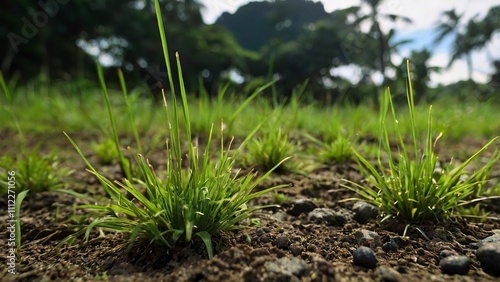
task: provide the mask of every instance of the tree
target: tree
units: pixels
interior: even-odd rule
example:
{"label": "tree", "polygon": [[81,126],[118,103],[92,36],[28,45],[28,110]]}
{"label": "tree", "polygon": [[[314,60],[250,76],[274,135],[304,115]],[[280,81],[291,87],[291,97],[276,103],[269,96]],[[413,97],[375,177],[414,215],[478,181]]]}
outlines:
{"label": "tree", "polygon": [[486,42],[490,42],[492,39],[494,34],[500,30],[500,5],[499,5],[492,7],[488,12],[483,21],[484,23],[483,34]]}
{"label": "tree", "polygon": [[497,60],[493,62],[495,69],[494,73],[491,75],[489,83],[493,88],[500,88],[500,60]]}
{"label": "tree", "polygon": [[[430,81],[431,73],[440,71],[440,68],[435,66],[429,66],[429,61],[432,56],[431,52],[426,48],[418,51],[413,50],[407,58],[410,62],[410,66],[411,78],[414,92],[415,102],[418,103],[428,96],[427,95],[428,84]],[[406,81],[406,58],[402,63],[399,70],[398,75],[398,81]]]}
{"label": "tree", "polygon": [[[450,59],[448,65],[448,69],[459,57],[465,56],[466,61],[468,70],[468,74],[469,80],[472,80],[473,67],[471,55],[472,49],[472,45],[469,41],[466,34],[461,27],[461,22],[464,14],[458,14],[455,9],[451,9],[443,12],[442,17],[439,23],[437,28],[438,34],[434,41],[434,44],[437,45],[443,41],[449,36],[454,36],[453,51]],[[468,24],[469,28],[473,28],[475,24],[472,19]]]}
{"label": "tree", "polygon": [[[17,72],[21,75],[21,79],[28,80],[42,72],[56,79],[71,79],[77,76],[95,76],[95,58],[106,56],[108,65],[121,66],[126,70],[138,74],[135,78],[143,81],[154,88],[158,81],[166,82],[166,78],[153,1],[147,0],[72,0],[63,5],[56,1],[46,1],[8,1],[3,4],[0,20],[0,37],[7,40],[6,44],[0,44],[0,68],[8,76]],[[234,67],[244,68],[242,56],[246,55],[227,31],[218,26],[208,26],[203,23],[200,10],[200,4],[195,0],[160,0],[172,59],[175,51],[180,51],[188,87],[192,88],[198,85],[198,76],[208,71],[210,80],[217,79],[226,68]],[[93,57],[87,51],[93,51]],[[130,73],[125,74],[130,77]]]}
{"label": "tree", "polygon": [[[290,95],[295,86],[308,79],[309,83],[308,90],[318,98],[330,100],[334,100],[338,97],[326,97],[329,91],[334,96],[338,95],[338,91],[334,91],[336,86],[342,79],[331,72],[332,68],[350,64],[361,63],[369,52],[364,52],[360,49],[355,52],[353,46],[357,45],[362,37],[353,26],[347,25],[347,19],[352,10],[340,10],[332,13],[329,19],[319,21],[309,26],[308,32],[302,34],[298,39],[279,44],[270,44],[264,48],[260,60],[260,65],[265,66],[272,60],[272,73],[281,79],[276,84],[284,95]],[[261,67],[259,76],[265,76],[265,68]]]}
{"label": "tree", "polygon": [[473,65],[472,54],[473,52],[484,48],[492,39],[495,32],[500,29],[500,22],[499,18],[500,10],[500,6],[496,6],[491,8],[483,20],[477,20],[477,16],[470,19],[465,26],[462,24],[463,14],[459,14],[453,9],[446,11],[442,13],[442,18],[437,28],[438,30],[438,35],[434,41],[436,45],[440,43],[449,36],[454,35],[454,38],[451,57],[448,64],[449,68],[458,59],[464,57],[466,61],[468,70],[468,76],[469,80],[472,80],[473,70]]}
{"label": "tree", "polygon": [[297,39],[302,33],[306,32],[308,27],[315,22],[321,20],[329,18],[329,16],[321,2],[314,2],[306,0],[276,0],[272,1],[251,2],[240,7],[234,14],[224,13],[218,18],[217,23],[222,25],[231,31],[241,46],[249,50],[256,51],[260,51],[263,47],[272,42],[276,44],[286,42]]}
{"label": "tree", "polygon": [[[386,19],[393,22],[400,20],[407,23],[411,23],[413,21],[407,17],[397,15],[393,14],[384,14],[380,13],[379,9],[381,4],[382,4],[383,0],[362,0],[363,3],[369,7],[369,13],[365,15],[358,16],[357,21],[356,19],[355,24],[360,25],[365,22],[370,22],[370,29],[367,35],[375,39],[378,43],[378,67],[383,77],[383,85],[385,85],[387,80],[386,70],[388,65],[390,64],[391,50],[387,36],[385,35],[380,26],[381,19]],[[362,7],[357,7],[358,11],[360,11]]]}

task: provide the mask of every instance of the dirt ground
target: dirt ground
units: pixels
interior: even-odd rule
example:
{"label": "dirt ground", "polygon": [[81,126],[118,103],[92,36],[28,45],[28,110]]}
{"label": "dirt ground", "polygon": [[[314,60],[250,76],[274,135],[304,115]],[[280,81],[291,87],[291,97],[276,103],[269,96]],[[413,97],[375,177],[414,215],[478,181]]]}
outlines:
{"label": "dirt ground", "polygon": [[[7,238],[4,234],[0,240],[0,265],[1,281],[286,281],[498,281],[498,279],[484,272],[476,258],[479,241],[492,235],[500,228],[500,221],[488,221],[479,224],[460,219],[441,225],[410,226],[403,237],[407,225],[390,220],[382,223],[376,219],[364,220],[357,218],[353,206],[356,202],[342,200],[355,196],[352,192],[340,186],[341,178],[359,182],[362,178],[356,165],[352,163],[343,165],[324,165],[305,175],[273,175],[265,184],[290,183],[291,187],[279,190],[287,196],[287,202],[278,208],[269,208],[255,213],[238,230],[226,231],[214,236],[215,257],[209,260],[201,240],[195,240],[191,243],[177,246],[173,249],[153,247],[144,242],[137,242],[131,252],[126,252],[128,242],[125,235],[94,231],[88,244],[65,245],[56,249],[58,243],[72,233],[70,226],[76,217],[86,212],[75,207],[83,201],[65,194],[50,192],[27,195],[21,213],[22,235],[22,248],[15,275],[7,272]],[[85,172],[83,163],[62,134],[56,141],[44,143],[46,148],[57,148],[64,155],[63,164],[76,170],[69,180],[68,188],[81,192],[100,193],[98,183],[90,174]],[[443,256],[450,253],[470,257],[472,266],[466,275],[448,275],[441,272],[439,264]],[[374,250],[378,261],[375,268],[371,269],[353,264],[353,253],[359,246],[367,246]],[[333,218],[313,217],[310,212],[315,208],[322,208],[335,214]],[[15,137],[3,132],[0,150],[10,154],[8,139]],[[492,217],[499,217],[497,201],[486,207]],[[0,230],[7,230],[7,212],[0,214]],[[114,165],[101,168],[109,175],[117,174],[118,166]],[[272,195],[267,195],[253,204],[273,203]],[[479,147],[473,141],[456,145],[460,148]],[[77,142],[82,145],[92,137],[76,136]],[[152,163],[161,158],[162,154],[152,154]],[[0,200],[2,207],[7,207],[7,196]]]}

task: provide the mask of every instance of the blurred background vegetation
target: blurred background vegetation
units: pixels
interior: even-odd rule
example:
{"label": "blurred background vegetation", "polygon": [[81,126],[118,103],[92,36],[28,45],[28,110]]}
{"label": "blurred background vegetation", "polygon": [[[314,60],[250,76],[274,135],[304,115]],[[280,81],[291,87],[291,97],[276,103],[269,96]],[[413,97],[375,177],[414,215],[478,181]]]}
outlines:
{"label": "blurred background vegetation", "polygon": [[[321,3],[304,0],[278,0],[249,3],[241,7],[233,14],[223,13],[214,24],[205,24],[201,15],[202,4],[195,0],[160,0],[171,54],[180,51],[188,91],[195,94],[202,86],[210,93],[217,93],[217,88],[225,83],[245,94],[266,82],[277,80],[271,91],[280,98],[288,98],[297,86],[307,81],[307,98],[332,103],[341,101],[356,104],[375,101],[381,86],[390,86],[394,93],[404,93],[404,61],[394,62],[392,54],[398,52],[398,46],[408,44],[408,40],[394,41],[395,29],[385,33],[379,26],[382,19],[411,23],[411,19],[399,15],[383,14],[379,8],[383,0],[363,0],[362,5],[327,13]],[[0,21],[0,65],[2,73],[11,81],[25,82],[37,79],[95,85],[96,80],[95,59],[106,66],[110,83],[118,86],[115,73],[117,67],[123,68],[128,84],[140,85],[152,93],[159,93],[159,87],[166,87],[167,80],[152,0],[57,0],[21,1],[3,1]],[[414,85],[418,101],[431,101],[452,96],[462,100],[500,100],[500,58],[491,58],[495,69],[487,84],[478,84],[471,79],[450,85],[429,87],[430,73],[447,70],[429,65],[431,50],[414,50],[407,58],[411,60]],[[451,62],[465,58],[471,73],[473,63],[469,54],[485,47],[500,29],[500,5],[494,7],[483,17],[475,17],[465,22],[454,9],[443,12],[441,22],[436,24],[438,42],[450,34],[455,34]],[[354,82],[331,70],[353,65],[361,70],[361,80]],[[373,81],[373,73],[382,74],[382,83]],[[369,24],[367,31],[360,26]]]}

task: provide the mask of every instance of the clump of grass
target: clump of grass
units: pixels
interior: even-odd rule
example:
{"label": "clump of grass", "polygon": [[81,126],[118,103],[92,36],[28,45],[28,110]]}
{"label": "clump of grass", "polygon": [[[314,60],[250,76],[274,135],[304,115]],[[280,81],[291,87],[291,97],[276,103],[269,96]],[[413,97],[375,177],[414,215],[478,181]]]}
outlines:
{"label": "clump of grass", "polygon": [[286,203],[290,202],[290,200],[286,194],[276,192],[275,190],[271,195],[272,201],[276,204],[281,206],[282,205]]}
{"label": "clump of grass", "polygon": [[[287,186],[283,184],[253,193],[253,188],[264,180],[281,162],[259,177],[253,172],[241,176],[239,170],[235,170],[235,163],[242,149],[257,129],[253,131],[236,151],[234,155],[230,154],[232,141],[226,149],[222,133],[220,140],[219,154],[214,160],[210,151],[212,142],[213,128],[211,128],[205,150],[201,153],[192,138],[191,126],[188,105],[178,53],[176,54],[181,98],[181,112],[179,112],[177,100],[173,84],[167,46],[158,1],[154,0],[171,89],[171,107],[167,108],[167,102],[164,95],[165,106],[169,117],[168,109],[173,110],[169,122],[169,138],[166,143],[167,159],[165,178],[160,178],[146,158],[140,154],[133,154],[133,158],[139,169],[140,179],[133,183],[129,178],[119,181],[112,181],[101,174],[90,164],[74,141],[67,135],[70,141],[87,165],[89,171],[101,181],[110,200],[106,203],[86,205],[82,207],[99,213],[88,226],[82,228],[65,241],[70,241],[83,234],[88,241],[92,229],[101,228],[130,234],[129,250],[137,239],[147,239],[150,243],[170,247],[180,241],[190,242],[194,236],[200,237],[205,244],[209,258],[213,256],[213,249],[210,236],[222,230],[238,228],[238,223],[249,216],[251,212],[265,207],[247,207],[249,201],[272,190]],[[182,153],[183,141],[187,142],[187,156]],[[185,136],[181,134],[181,120],[185,126]]]}
{"label": "clump of grass", "polygon": [[354,155],[353,144],[349,138],[342,134],[338,134],[336,139],[329,142],[320,140],[310,135],[306,135],[306,138],[310,140],[320,148],[318,148],[313,150],[320,162],[325,163],[332,163],[343,164],[354,159]]}
{"label": "clump of grass", "polygon": [[[441,134],[434,138],[435,134],[432,128],[432,107],[428,111],[427,130],[424,144],[417,142],[417,133],[414,112],[414,99],[410,76],[410,71],[407,63],[407,97],[411,126],[411,144],[407,145],[399,127],[390,92],[387,90],[384,97],[380,114],[380,148],[377,165],[373,165],[365,158],[355,151],[356,156],[363,170],[368,176],[368,185],[362,185],[346,180],[349,185],[344,186],[353,190],[363,199],[379,207],[386,217],[396,217],[411,223],[434,222],[446,220],[452,217],[464,215],[459,214],[459,207],[472,203],[470,198],[477,194],[478,185],[485,184],[485,175],[493,164],[498,161],[498,157],[491,158],[485,165],[479,167],[467,177],[463,177],[469,164],[488,148],[497,138],[492,140],[461,164],[448,171],[438,170],[438,156],[434,153],[435,145]],[[391,145],[386,121],[388,110],[392,114],[398,147],[396,154],[391,151]],[[382,163],[382,149],[387,155],[387,163]]]}
{"label": "clump of grass", "polygon": [[289,139],[288,135],[283,133],[281,129],[273,130],[267,131],[248,144],[248,151],[246,160],[246,164],[250,166],[256,166],[262,170],[266,171],[278,165],[277,171],[282,172],[298,172],[301,170],[300,163],[292,159],[284,163],[283,160],[289,158],[293,158],[299,151],[300,145]]}
{"label": "clump of grass", "polygon": [[115,159],[116,161],[119,157],[119,154],[115,145],[115,142],[110,138],[106,138],[106,139],[91,144],[91,148],[92,150],[99,159],[100,163],[106,165],[112,164]]}
{"label": "clump of grass", "polygon": [[33,193],[46,191],[61,188],[64,178],[73,173],[73,171],[69,169],[60,166],[60,163],[57,155],[53,152],[48,155],[41,155],[37,149],[34,149],[28,152],[24,151],[15,157],[9,156],[3,156],[0,160],[0,167],[5,171],[0,173],[0,190],[1,194],[5,194],[7,191],[7,184],[3,180],[7,179],[6,172],[9,171],[16,171],[16,187],[18,192],[29,190]]}

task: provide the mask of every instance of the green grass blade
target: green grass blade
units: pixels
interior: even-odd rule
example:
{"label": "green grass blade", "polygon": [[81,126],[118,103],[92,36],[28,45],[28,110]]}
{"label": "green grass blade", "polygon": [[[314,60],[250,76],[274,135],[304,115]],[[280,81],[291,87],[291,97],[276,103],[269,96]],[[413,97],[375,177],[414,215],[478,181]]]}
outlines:
{"label": "green grass blade", "polygon": [[124,100],[126,104],[127,110],[135,139],[137,144],[138,149],[138,153],[141,154],[143,153],[141,144],[135,120],[130,102],[126,85],[122,70],[118,68],[118,75],[120,83],[124,97]]}
{"label": "green grass blade", "polygon": [[16,252],[19,257],[21,246],[21,229],[20,212],[21,206],[24,199],[27,195],[29,191],[30,190],[24,190],[26,191],[19,192],[16,197],[15,208],[15,218],[16,224],[15,229],[16,239],[15,237],[16,248]]}
{"label": "green grass blade", "polygon": [[196,235],[202,239],[205,245],[208,255],[209,259],[213,257],[213,249],[211,237],[209,233],[205,231],[201,231],[196,233]]}
{"label": "green grass blade", "polygon": [[406,62],[406,83],[407,101],[409,112],[411,124],[412,141],[414,146],[414,156],[418,155],[417,139],[416,134],[416,127],[415,110],[415,106],[413,88],[411,78],[410,63],[408,59]]}
{"label": "green grass blade", "polygon": [[165,61],[170,88],[172,95],[175,96],[175,89],[172,76],[171,64],[170,63],[168,48],[166,37],[164,29],[163,19],[161,13],[160,5],[158,0],[154,0],[155,10],[159,31],[161,41],[162,45],[163,54]]}
{"label": "green grass blade", "polygon": [[102,91],[109,117],[112,137],[114,141],[116,149],[118,153],[121,168],[123,173],[126,178],[130,178],[132,177],[130,169],[130,164],[126,158],[125,158],[121,149],[118,135],[116,123],[114,115],[112,109],[103,72],[101,65],[97,63],[97,70],[98,76]]}

